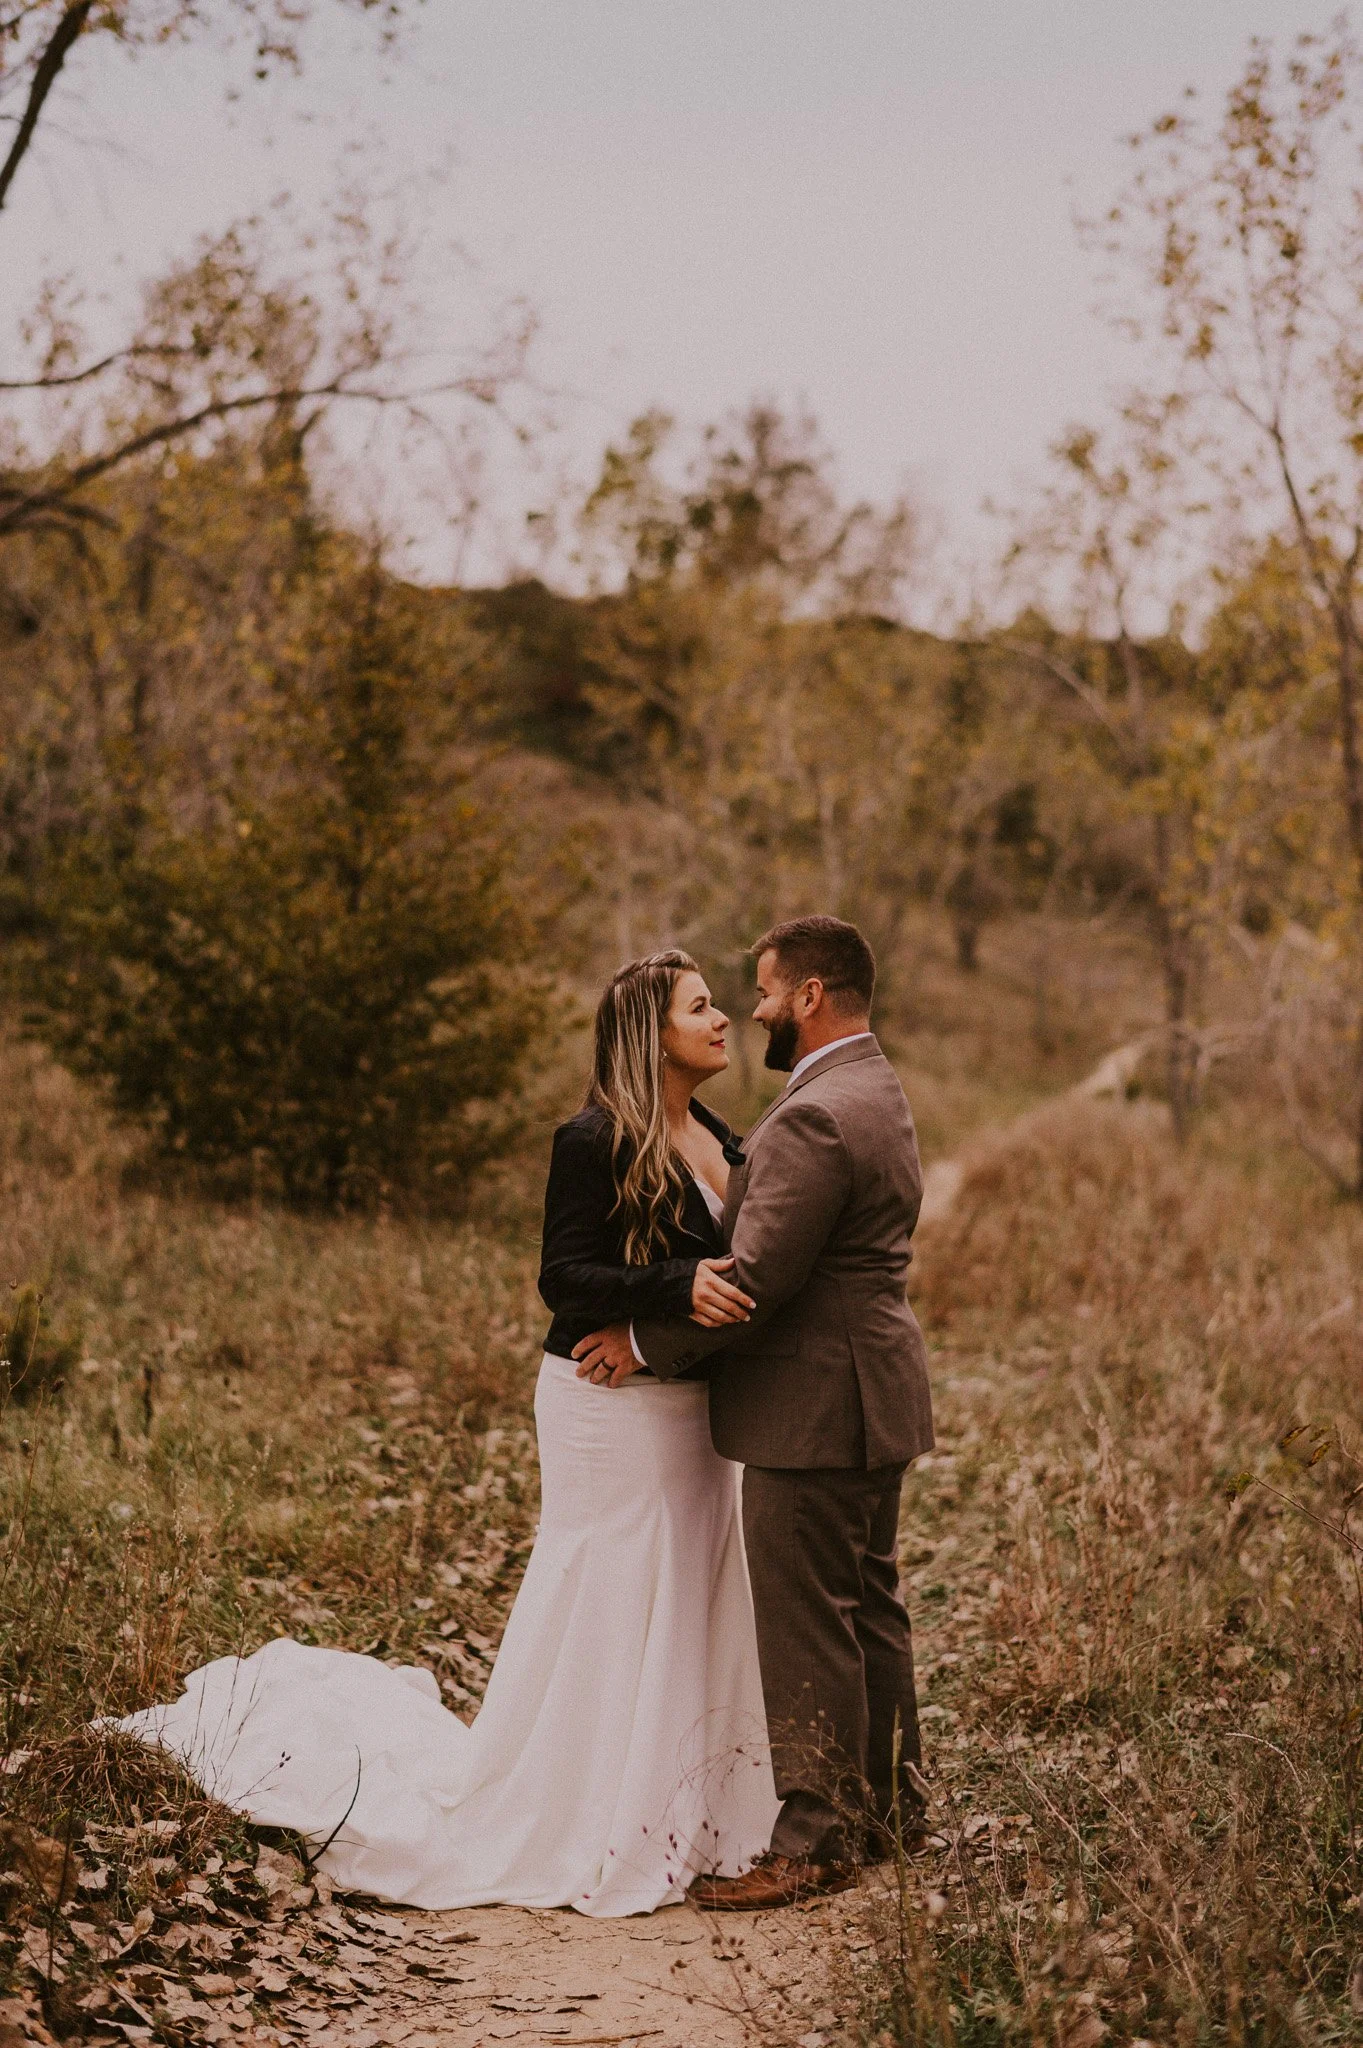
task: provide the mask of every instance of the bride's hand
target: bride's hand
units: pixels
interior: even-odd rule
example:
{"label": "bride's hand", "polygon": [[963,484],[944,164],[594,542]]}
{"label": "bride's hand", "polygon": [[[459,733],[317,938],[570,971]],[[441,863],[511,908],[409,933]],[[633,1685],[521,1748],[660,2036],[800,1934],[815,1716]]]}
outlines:
{"label": "bride's hand", "polygon": [[718,1327],[747,1320],[756,1304],[724,1275],[731,1273],[735,1262],[731,1255],[718,1259],[703,1259],[699,1264],[693,1281],[691,1319],[706,1327]]}

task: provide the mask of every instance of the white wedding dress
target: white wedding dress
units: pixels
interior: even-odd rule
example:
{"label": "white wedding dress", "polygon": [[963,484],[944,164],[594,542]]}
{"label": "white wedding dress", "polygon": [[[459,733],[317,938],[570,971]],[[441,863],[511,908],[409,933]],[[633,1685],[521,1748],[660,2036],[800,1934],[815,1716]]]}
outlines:
{"label": "white wedding dress", "polygon": [[573,1362],[544,1355],[535,1406],[543,1484],[541,1525],[480,1711],[470,1727],[445,1708],[431,1672],[279,1638],[245,1659],[223,1658],[190,1674],[181,1700],[131,1716],[120,1727],[175,1754],[205,1791],[259,1824],[296,1829],[338,1885],[421,1908],[452,1908],[499,1902],[609,1916],[648,1912],[679,1899],[699,1871],[739,1872],[768,1844],[777,1809],[767,1743],[739,1506],[740,1469],[712,1450],[705,1384],[635,1376],[615,1391],[578,1380]]}

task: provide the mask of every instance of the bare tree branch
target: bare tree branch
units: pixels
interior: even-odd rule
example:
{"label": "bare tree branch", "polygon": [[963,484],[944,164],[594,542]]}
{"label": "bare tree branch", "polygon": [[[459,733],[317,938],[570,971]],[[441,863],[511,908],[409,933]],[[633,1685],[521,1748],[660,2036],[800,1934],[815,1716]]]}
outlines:
{"label": "bare tree branch", "polygon": [[[31,518],[26,516],[21,523],[25,531],[33,530],[35,524],[60,520],[75,525],[96,525],[110,532],[117,531],[118,523],[116,519],[94,507],[75,502],[67,504],[54,501],[50,507]],[[0,504],[15,507],[30,502],[28,493],[0,481]],[[0,520],[8,516],[0,511]]]}
{"label": "bare tree branch", "polygon": [[165,359],[194,355],[195,351],[187,347],[178,349],[158,344],[137,344],[115,352],[75,372],[15,380],[0,380],[0,392],[42,391],[73,387],[93,379],[118,364],[146,357]]}
{"label": "bare tree branch", "polygon": [[4,208],[7,195],[18,169],[32,142],[44,104],[71,49],[83,31],[94,6],[94,0],[74,0],[61,17],[34,70],[29,92],[10,150],[0,170],[0,211]]}
{"label": "bare tree branch", "polygon": [[1134,768],[1138,763],[1128,735],[1113,717],[1097,692],[1079,676],[1070,665],[1044,649],[1021,643],[1008,643],[1008,651],[1032,662],[1043,669],[1079,698],[1091,715],[1101,724],[1118,746],[1126,765]]}
{"label": "bare tree branch", "polygon": [[353,387],[335,381],[319,386],[274,390],[215,401],[187,414],[142,431],[108,451],[77,466],[57,484],[21,495],[0,486],[0,496],[12,499],[8,510],[0,513],[0,537],[28,525],[37,514],[55,512],[65,517],[101,518],[94,509],[71,503],[77,492],[138,455],[182,437],[210,421],[269,406],[281,407],[316,399],[350,399],[377,405],[401,404],[406,401],[398,395]]}

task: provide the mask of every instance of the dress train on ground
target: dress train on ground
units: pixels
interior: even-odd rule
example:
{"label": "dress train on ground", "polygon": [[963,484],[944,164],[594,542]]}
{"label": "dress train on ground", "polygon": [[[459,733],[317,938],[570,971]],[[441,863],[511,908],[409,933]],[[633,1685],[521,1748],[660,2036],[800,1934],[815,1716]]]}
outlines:
{"label": "dress train on ground", "polygon": [[605,1916],[647,1912],[680,1898],[700,1871],[739,1872],[767,1845],[776,1812],[740,1516],[739,1469],[712,1450],[705,1385],[636,1376],[614,1391],[578,1381],[572,1361],[544,1356],[535,1400],[542,1478],[542,1522],[480,1711],[470,1727],[444,1707],[432,1673],[280,1638],[245,1659],[223,1658],[189,1675],[181,1700],[131,1716],[121,1727],[174,1753],[206,1791],[259,1824],[296,1829],[338,1886],[429,1909],[507,1903]]}

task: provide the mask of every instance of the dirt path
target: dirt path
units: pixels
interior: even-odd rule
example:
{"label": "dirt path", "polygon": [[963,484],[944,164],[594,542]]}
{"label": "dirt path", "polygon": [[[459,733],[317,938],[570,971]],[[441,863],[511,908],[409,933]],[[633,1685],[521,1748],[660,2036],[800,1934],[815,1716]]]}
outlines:
{"label": "dirt path", "polygon": [[830,2047],[857,2002],[841,1960],[864,1945],[861,1900],[854,1894],[779,1914],[708,1916],[684,1905],[646,1917],[593,1921],[569,1910],[546,1912],[503,1907],[444,1913],[359,1912],[347,1907],[350,1937],[337,1954],[339,1973],[352,1979],[352,1991],[321,1990],[275,2009],[281,2036],[347,2048],[472,2048],[515,2042],[524,2048],[573,2043],[668,2048]]}

